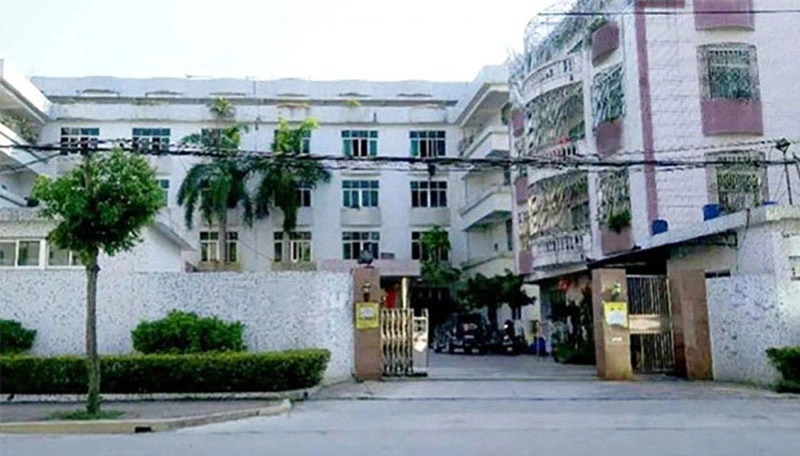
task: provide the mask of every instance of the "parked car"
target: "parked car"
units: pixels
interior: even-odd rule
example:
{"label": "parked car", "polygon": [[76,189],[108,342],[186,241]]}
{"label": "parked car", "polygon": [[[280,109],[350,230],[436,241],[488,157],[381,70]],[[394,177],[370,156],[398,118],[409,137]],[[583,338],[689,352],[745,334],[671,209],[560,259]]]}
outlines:
{"label": "parked car", "polygon": [[434,338],[433,345],[434,351],[439,352],[444,351],[450,353],[461,351],[465,353],[470,353],[474,352],[483,353],[487,351],[490,341],[490,333],[488,324],[484,316],[478,313],[471,313],[467,314],[461,314],[451,315],[446,322],[438,327]]}

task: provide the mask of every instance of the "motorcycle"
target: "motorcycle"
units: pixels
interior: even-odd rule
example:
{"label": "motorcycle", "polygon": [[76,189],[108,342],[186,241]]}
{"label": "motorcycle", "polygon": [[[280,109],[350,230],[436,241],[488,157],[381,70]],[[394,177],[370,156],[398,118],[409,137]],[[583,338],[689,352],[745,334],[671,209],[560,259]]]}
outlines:
{"label": "motorcycle", "polygon": [[517,352],[516,334],[514,329],[514,325],[512,321],[508,320],[504,323],[502,334],[501,343],[500,343],[502,352],[506,354],[516,354]]}

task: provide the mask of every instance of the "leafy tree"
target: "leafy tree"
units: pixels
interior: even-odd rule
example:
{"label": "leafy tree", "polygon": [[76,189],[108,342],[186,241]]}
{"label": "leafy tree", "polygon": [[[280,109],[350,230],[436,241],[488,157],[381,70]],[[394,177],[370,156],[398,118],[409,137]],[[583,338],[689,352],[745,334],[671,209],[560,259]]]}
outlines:
{"label": "leafy tree", "polygon": [[88,378],[87,413],[96,414],[100,411],[100,367],[97,349],[96,307],[97,303],[98,256],[101,251],[111,256],[132,249],[140,239],[141,231],[153,222],[154,217],[162,205],[162,191],[156,180],[156,173],[145,158],[116,149],[109,154],[93,158],[91,153],[85,154],[83,162],[70,172],[54,180],[41,175],[37,180],[32,195],[43,203],[42,215],[58,223],[48,236],[48,240],[61,248],[76,252],[85,266],[87,278],[86,349]]}
{"label": "leafy tree", "polygon": [[461,271],[452,267],[449,258],[450,253],[452,248],[447,231],[437,225],[421,235],[420,240],[422,252],[422,260],[421,269],[423,280],[429,285],[433,287],[450,289],[461,277]]}
{"label": "leafy tree", "polygon": [[[216,223],[218,227],[218,242],[220,246],[220,264],[226,264],[229,258],[227,237],[228,227],[228,211],[240,207],[243,211],[244,223],[252,227],[254,216],[253,204],[246,186],[250,171],[248,162],[238,155],[245,126],[240,123],[207,130],[185,137],[182,141],[183,146],[194,146],[212,157],[203,162],[192,166],[182,182],[178,192],[178,204],[184,207],[184,217],[187,228],[192,229],[195,211],[199,211],[202,218],[208,226],[212,226]],[[228,122],[236,111],[227,99],[216,99],[209,110],[220,121]]]}
{"label": "leafy tree", "polygon": [[303,142],[317,126],[315,119],[307,119],[294,128],[285,119],[280,119],[272,147],[273,154],[269,157],[257,159],[252,163],[251,171],[258,181],[254,197],[255,217],[265,217],[269,215],[271,208],[279,208],[283,214],[282,228],[283,232],[284,252],[289,252],[286,248],[290,234],[296,227],[298,210],[300,206],[300,188],[315,188],[318,183],[330,181],[331,174],[320,162],[311,158],[303,151]]}

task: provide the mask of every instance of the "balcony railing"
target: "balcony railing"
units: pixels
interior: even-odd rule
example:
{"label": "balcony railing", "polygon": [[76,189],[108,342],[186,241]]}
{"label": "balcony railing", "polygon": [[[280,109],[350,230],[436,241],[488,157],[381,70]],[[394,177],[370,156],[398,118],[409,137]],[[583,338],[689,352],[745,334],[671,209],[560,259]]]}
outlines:
{"label": "balcony railing", "polygon": [[567,159],[584,156],[586,153],[586,145],[584,140],[577,141],[572,141],[544,147],[535,152],[537,156],[559,159]]}
{"label": "balcony railing", "polygon": [[459,209],[459,213],[462,218],[465,229],[478,225],[484,225],[502,221],[510,216],[512,207],[510,186],[500,185],[493,185],[487,189],[477,197],[470,200]]}
{"label": "balcony railing", "polygon": [[582,72],[582,64],[577,55],[570,55],[546,63],[534,69],[526,78],[523,84],[523,96],[526,102],[543,94],[549,91],[575,82],[580,80]]}
{"label": "balcony railing", "polygon": [[507,127],[501,126],[489,126],[474,134],[468,135],[461,139],[458,144],[459,155],[469,157],[475,155],[475,153],[485,149],[485,154],[477,154],[482,157],[493,150],[501,150],[506,151],[509,149],[508,132]]}
{"label": "balcony railing", "polygon": [[532,240],[533,269],[540,269],[551,268],[556,266],[581,263],[586,260],[586,253],[590,242],[588,232],[571,232],[541,237]]}

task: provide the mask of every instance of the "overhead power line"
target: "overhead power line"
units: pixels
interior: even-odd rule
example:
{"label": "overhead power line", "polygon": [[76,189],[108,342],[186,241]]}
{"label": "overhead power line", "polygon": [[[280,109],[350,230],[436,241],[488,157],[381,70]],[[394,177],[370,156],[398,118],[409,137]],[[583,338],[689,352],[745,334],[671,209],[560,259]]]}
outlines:
{"label": "overhead power line", "polygon": [[543,17],[591,17],[611,15],[612,16],[637,15],[644,16],[675,16],[703,14],[714,15],[756,14],[796,14],[800,13],[800,8],[791,8],[789,9],[751,9],[729,10],[675,10],[671,9],[667,10],[636,9],[611,11],[607,10],[587,11],[569,11],[559,12],[555,11],[545,12],[541,12],[536,16]]}

